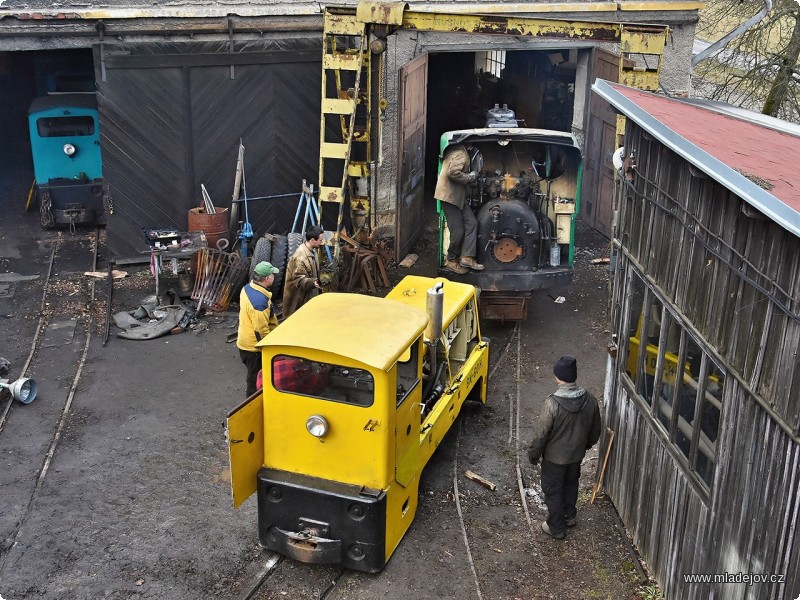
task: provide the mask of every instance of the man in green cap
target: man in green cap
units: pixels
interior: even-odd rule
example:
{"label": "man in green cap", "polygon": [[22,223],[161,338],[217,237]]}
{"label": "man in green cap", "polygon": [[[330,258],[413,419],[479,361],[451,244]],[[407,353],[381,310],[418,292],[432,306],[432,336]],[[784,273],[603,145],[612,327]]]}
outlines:
{"label": "man in green cap", "polygon": [[274,281],[274,275],[280,271],[270,263],[263,261],[256,265],[252,279],[242,289],[240,296],[239,324],[237,338],[237,346],[239,350],[241,359],[247,369],[246,384],[248,398],[257,391],[256,383],[258,372],[261,368],[261,352],[255,345],[279,324],[271,300],[272,294],[268,289]]}

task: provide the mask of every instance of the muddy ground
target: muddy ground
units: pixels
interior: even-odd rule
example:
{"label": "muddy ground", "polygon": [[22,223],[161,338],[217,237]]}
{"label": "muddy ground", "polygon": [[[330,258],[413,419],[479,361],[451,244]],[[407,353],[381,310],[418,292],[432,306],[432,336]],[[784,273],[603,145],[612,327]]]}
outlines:
{"label": "muddy ground", "polygon": [[[0,401],[0,414],[8,408],[0,434],[0,594],[5,600],[109,598],[326,598],[348,600],[379,598],[454,598],[517,599],[572,598],[632,599],[642,582],[616,523],[613,506],[603,496],[593,505],[588,502],[598,463],[597,447],[585,458],[577,524],[563,541],[552,540],[538,529],[544,515],[538,472],[526,460],[525,447],[543,399],[555,388],[550,366],[563,353],[577,356],[580,382],[602,397],[608,337],[607,266],[588,262],[605,254],[607,241],[580,226],[574,284],[535,297],[517,338],[514,324],[482,323],[482,333],[492,338],[488,405],[467,407],[423,473],[419,514],[383,572],[370,575],[277,559],[257,546],[255,497],[234,512],[231,506],[223,423],[226,413],[242,400],[244,372],[234,345],[224,341],[235,329],[235,312],[204,317],[206,331],[135,342],[112,338],[102,347],[106,289],[100,281],[93,306],[72,306],[69,294],[53,300],[60,319],[73,315],[78,324],[72,340],[37,353],[28,372],[40,383],[40,396],[27,406]],[[0,230],[0,274],[40,275],[38,279],[15,281],[13,297],[0,297],[0,355],[12,361],[12,379],[25,363],[40,314],[43,277],[53,240],[65,234],[39,231],[35,215],[11,214]],[[154,288],[149,274],[130,269],[131,274],[114,285],[114,310],[133,309]],[[432,274],[432,243],[427,240],[418,249],[423,257],[409,273]],[[463,476],[469,469],[498,485],[492,492]],[[531,524],[526,517],[516,478],[520,470]],[[407,272],[393,269],[395,280]]]}

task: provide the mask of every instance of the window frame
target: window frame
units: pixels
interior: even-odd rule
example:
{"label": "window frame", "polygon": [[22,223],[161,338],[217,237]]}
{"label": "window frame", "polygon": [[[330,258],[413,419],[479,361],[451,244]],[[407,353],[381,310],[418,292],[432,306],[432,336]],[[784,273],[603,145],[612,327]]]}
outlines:
{"label": "window frame", "polygon": [[[366,368],[336,364],[317,360],[312,360],[306,357],[283,353],[279,353],[272,357],[269,364],[270,383],[273,389],[280,393],[296,395],[317,400],[337,403],[359,408],[368,408],[374,405],[376,394],[375,375]],[[356,390],[362,394],[367,392],[371,393],[369,402],[359,402],[346,400],[348,396],[344,393],[344,399],[313,393],[283,388],[276,385],[275,378],[275,364],[280,359],[299,360],[305,363],[324,365],[330,367],[327,382],[324,389],[343,386],[336,386],[331,383],[331,377],[337,374],[334,370],[338,369],[344,372],[341,377],[348,378],[351,370],[368,375],[368,378],[361,379],[357,377],[352,378]],[[364,389],[358,389],[358,381],[363,381],[367,384]]]}
{"label": "window frame", "polygon": [[[617,334],[622,351],[617,364],[617,375],[627,393],[642,414],[646,415],[648,421],[694,486],[706,499],[710,498],[719,465],[719,447],[724,405],[724,383],[720,397],[713,402],[706,397],[709,379],[714,370],[718,371],[725,382],[729,377],[720,362],[687,326],[684,319],[627,260],[628,276],[624,278],[625,289],[623,295],[622,318],[618,319],[620,328]],[[694,410],[692,423],[687,423],[692,429],[688,457],[677,444],[677,434],[680,416],[679,395],[684,384],[676,381],[682,368],[685,372],[689,340],[701,351],[701,362],[697,380],[697,388],[694,399]],[[663,400],[660,394],[664,378],[669,330],[671,323],[680,328],[680,337],[671,409],[669,430],[659,418],[660,404]],[[701,443],[705,443],[701,437],[703,404],[710,401],[718,412],[717,435],[714,441],[713,456],[703,455],[715,466],[710,485],[697,469]],[[640,391],[640,385],[646,374],[647,347],[648,343],[647,333],[651,318],[651,311],[654,300],[661,304],[661,317],[654,382],[648,399]],[[627,368],[631,347],[631,322],[635,318],[630,309],[636,291],[634,287],[637,281],[645,286],[640,310],[641,330],[637,325],[639,344],[635,379],[628,375]]]}

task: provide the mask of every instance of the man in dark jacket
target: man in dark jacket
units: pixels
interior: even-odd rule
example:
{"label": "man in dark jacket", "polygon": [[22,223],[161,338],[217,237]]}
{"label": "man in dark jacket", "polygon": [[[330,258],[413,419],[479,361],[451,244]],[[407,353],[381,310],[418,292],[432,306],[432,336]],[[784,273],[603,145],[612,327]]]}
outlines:
{"label": "man in dark jacket", "polygon": [[544,532],[557,539],[565,538],[565,528],[576,525],[576,511],[581,462],[586,452],[600,439],[601,421],[597,399],[590,393],[576,384],[577,374],[577,363],[575,357],[563,356],[555,364],[553,370],[558,387],[556,391],[546,399],[534,430],[534,436],[528,452],[531,463],[535,464],[542,458],[541,481],[548,512],[547,520],[542,522],[541,527]]}

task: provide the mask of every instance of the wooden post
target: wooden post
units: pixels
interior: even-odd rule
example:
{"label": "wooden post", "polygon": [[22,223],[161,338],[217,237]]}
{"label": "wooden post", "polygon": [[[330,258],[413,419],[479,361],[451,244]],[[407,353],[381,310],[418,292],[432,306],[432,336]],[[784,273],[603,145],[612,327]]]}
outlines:
{"label": "wooden post", "polygon": [[606,429],[609,434],[604,460],[598,480],[593,489],[590,501],[590,504],[594,504],[597,495],[602,487],[605,472],[612,444],[615,436],[615,432],[609,428]]}

